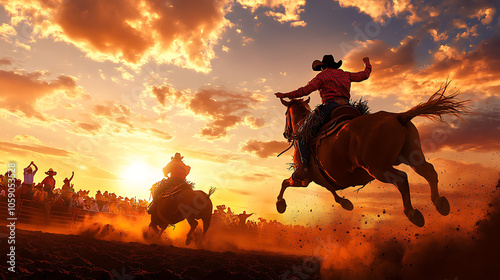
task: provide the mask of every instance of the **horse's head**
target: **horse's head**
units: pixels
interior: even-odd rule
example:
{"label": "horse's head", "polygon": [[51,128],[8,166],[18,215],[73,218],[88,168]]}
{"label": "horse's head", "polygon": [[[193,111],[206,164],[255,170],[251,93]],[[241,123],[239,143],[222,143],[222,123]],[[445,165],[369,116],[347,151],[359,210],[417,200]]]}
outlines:
{"label": "horse's head", "polygon": [[285,114],[286,118],[286,123],[284,135],[287,139],[299,128],[298,123],[303,119],[309,114],[311,110],[309,105],[310,97],[306,99],[292,99],[289,101],[287,101],[282,98],[280,99],[282,104],[288,108]]}

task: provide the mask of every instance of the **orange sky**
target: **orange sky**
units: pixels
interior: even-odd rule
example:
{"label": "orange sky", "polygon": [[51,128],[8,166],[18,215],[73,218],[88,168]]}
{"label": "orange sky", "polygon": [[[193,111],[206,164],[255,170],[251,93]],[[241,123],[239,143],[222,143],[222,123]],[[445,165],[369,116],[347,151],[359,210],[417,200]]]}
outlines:
{"label": "orange sky", "polygon": [[[426,100],[447,78],[452,79],[452,90],[460,90],[465,98],[474,98],[473,109],[476,114],[465,117],[465,124],[450,118],[451,126],[433,123],[423,119],[414,119],[420,131],[426,155],[438,171],[442,191],[457,208],[467,205],[466,193],[479,198],[477,208],[484,208],[488,201],[482,194],[490,192],[499,176],[500,126],[499,102],[500,74],[498,5],[493,1],[441,1],[437,2],[382,1],[253,1],[249,0],[195,1],[116,1],[78,0],[66,1],[2,0],[0,10],[0,164],[18,163],[18,174],[33,160],[41,168],[34,181],[40,182],[49,168],[57,170],[57,186],[74,171],[75,189],[107,190],[123,196],[149,197],[148,188],[162,177],[161,170],[176,152],[180,152],[192,169],[189,179],[206,192],[212,186],[219,188],[213,197],[215,204],[225,204],[237,211],[256,212],[258,216],[299,223],[328,223],[331,215],[350,215],[336,206],[332,211],[333,196],[315,184],[306,189],[289,189],[285,195],[289,208],[284,215],[277,214],[274,205],[282,180],[288,176],[287,163],[291,161],[291,152],[276,159],[276,154],[288,146],[282,136],[285,109],[272,93],[289,91],[306,84],[315,74],[310,67],[312,61],[330,53],[344,62],[342,68],[351,71],[363,70],[362,57],[370,56],[374,70],[369,80],[352,86],[352,97],[368,99],[372,110],[402,111]],[[357,211],[375,213],[385,207],[394,206],[393,213],[402,214],[402,202],[394,186],[372,183],[358,193],[349,188],[341,193],[353,201]],[[429,207],[429,193],[422,179],[409,170],[415,206]],[[317,93],[312,93],[312,104],[318,104],[320,100]]]}

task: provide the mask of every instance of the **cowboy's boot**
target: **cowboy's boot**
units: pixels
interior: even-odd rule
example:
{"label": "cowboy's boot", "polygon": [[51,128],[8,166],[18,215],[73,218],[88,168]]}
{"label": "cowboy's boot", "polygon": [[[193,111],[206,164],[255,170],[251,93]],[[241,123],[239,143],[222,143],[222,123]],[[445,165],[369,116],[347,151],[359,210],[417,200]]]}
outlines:
{"label": "cowboy's boot", "polygon": [[310,172],[308,167],[304,167],[303,165],[300,165],[295,171],[292,175],[292,180],[295,181],[300,182],[303,187],[307,187],[310,182]]}

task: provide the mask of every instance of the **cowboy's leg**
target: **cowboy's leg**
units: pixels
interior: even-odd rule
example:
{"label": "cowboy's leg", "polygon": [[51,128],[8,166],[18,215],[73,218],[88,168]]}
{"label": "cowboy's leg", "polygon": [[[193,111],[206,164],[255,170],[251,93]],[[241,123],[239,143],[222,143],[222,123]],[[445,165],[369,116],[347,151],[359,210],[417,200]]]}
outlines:
{"label": "cowboy's leg", "polygon": [[319,107],[318,105],[318,109],[321,113],[323,117],[323,123],[320,124],[317,128],[317,129],[330,120],[330,115],[332,111],[336,108],[341,106],[334,102],[330,102],[330,103],[320,105]]}
{"label": "cowboy's leg", "polygon": [[165,184],[160,184],[157,189],[154,190],[152,197],[152,201],[149,206],[147,210],[147,211],[150,215],[152,213],[154,208],[155,208],[157,203],[158,197],[165,189],[164,185],[167,185]]}
{"label": "cowboy's leg", "polygon": [[310,164],[310,159],[311,153],[310,149],[309,144],[304,141],[300,140],[299,139],[298,144],[299,152],[301,157],[301,161],[303,166],[303,168],[309,168]]}
{"label": "cowboy's leg", "polygon": [[[301,156],[301,160],[304,168],[309,168],[310,164],[310,160],[311,154],[309,143],[306,142],[302,140],[299,140],[298,143],[299,151]],[[314,134],[316,134],[318,129],[325,123],[327,122],[330,114],[334,108],[338,107],[338,104],[334,103],[330,103],[326,104],[323,104],[317,107],[323,117],[323,122],[314,127]]]}

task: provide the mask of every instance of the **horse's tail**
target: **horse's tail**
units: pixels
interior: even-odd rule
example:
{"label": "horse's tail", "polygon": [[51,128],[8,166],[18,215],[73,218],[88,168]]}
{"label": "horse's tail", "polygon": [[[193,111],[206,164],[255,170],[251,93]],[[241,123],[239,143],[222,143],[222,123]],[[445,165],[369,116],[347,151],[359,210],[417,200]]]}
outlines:
{"label": "horse's tail", "polygon": [[216,191],[216,187],[211,187],[209,191],[208,196],[209,197]]}
{"label": "horse's tail", "polygon": [[461,114],[470,113],[467,105],[472,100],[465,100],[463,101],[456,98],[460,94],[458,91],[449,95],[445,95],[445,91],[451,82],[446,82],[438,91],[431,96],[427,102],[420,104],[405,112],[397,114],[398,120],[404,125],[417,116],[423,116],[436,121],[443,121],[442,115],[448,114],[452,114],[462,120]]}

